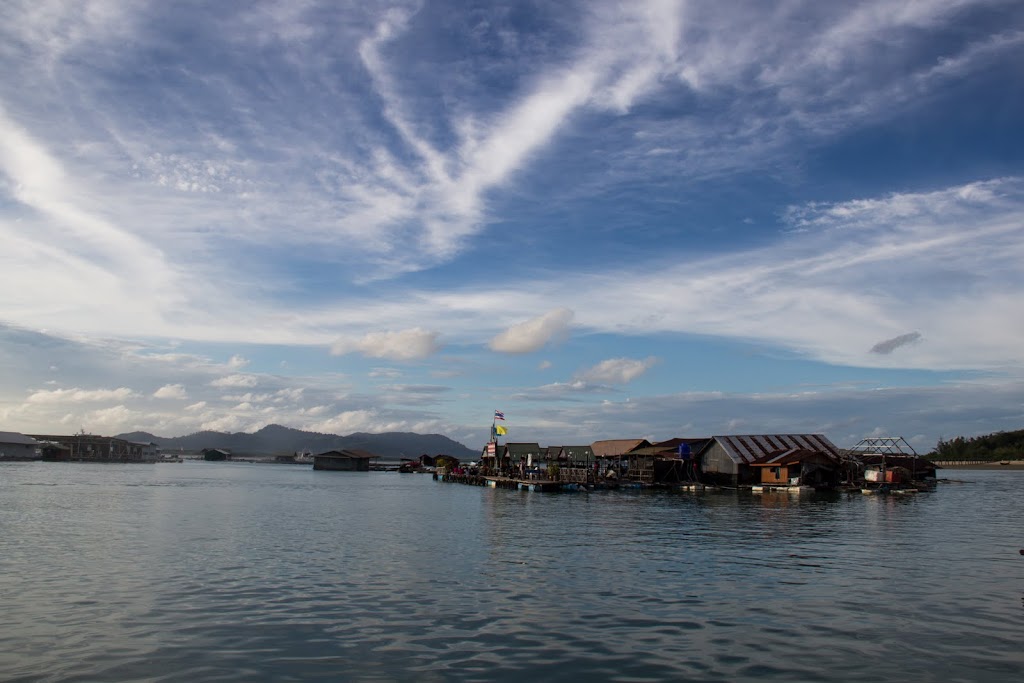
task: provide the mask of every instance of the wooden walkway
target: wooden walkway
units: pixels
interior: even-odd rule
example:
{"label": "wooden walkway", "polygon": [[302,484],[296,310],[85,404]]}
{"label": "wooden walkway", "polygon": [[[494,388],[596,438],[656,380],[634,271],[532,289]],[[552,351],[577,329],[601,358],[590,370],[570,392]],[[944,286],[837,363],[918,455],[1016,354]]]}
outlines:
{"label": "wooden walkway", "polygon": [[514,490],[538,491],[549,492],[564,490],[576,490],[581,487],[577,484],[544,478],[520,478],[490,475],[472,475],[466,474],[458,475],[448,473],[444,474],[435,474],[435,479],[444,482],[467,484]]}

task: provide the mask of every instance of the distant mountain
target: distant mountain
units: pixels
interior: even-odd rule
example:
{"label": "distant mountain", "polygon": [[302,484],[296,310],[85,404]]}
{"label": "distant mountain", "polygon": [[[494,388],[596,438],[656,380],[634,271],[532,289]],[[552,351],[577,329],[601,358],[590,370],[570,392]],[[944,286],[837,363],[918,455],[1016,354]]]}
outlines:
{"label": "distant mountain", "polygon": [[204,431],[180,437],[160,437],[144,432],[135,432],[117,435],[124,440],[157,443],[164,451],[177,450],[197,452],[205,448],[221,448],[230,450],[234,454],[262,455],[291,453],[308,450],[315,454],[335,449],[356,448],[369,451],[389,460],[397,460],[404,457],[415,458],[423,454],[435,455],[446,454],[463,459],[474,459],[479,453],[440,434],[418,434],[409,432],[369,433],[356,433],[346,436],[303,431],[274,424],[267,426],[254,433]]}

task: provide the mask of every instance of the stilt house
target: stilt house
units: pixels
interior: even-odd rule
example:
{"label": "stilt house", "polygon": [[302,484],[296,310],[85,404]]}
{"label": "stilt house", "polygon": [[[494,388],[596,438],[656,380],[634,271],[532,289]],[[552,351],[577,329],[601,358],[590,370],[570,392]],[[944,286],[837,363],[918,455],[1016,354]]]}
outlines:
{"label": "stilt house", "polygon": [[840,449],[822,434],[763,434],[759,435],[725,435],[712,437],[697,454],[705,481],[725,485],[743,485],[760,483],[759,468],[751,467],[753,463],[774,454],[792,450],[805,450],[823,453],[832,456],[838,461],[840,457]]}
{"label": "stilt house", "polygon": [[313,470],[358,471],[365,472],[370,470],[370,461],[379,457],[371,452],[358,449],[344,449],[328,451],[314,456]]}

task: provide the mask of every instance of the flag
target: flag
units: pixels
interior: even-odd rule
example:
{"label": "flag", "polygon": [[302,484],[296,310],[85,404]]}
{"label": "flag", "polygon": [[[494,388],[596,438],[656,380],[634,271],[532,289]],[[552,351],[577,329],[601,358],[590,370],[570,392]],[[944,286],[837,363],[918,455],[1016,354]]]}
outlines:
{"label": "flag", "polygon": [[505,420],[505,417],[503,412],[501,411],[495,410],[494,415],[495,419],[504,420]]}
{"label": "flag", "polygon": [[499,425],[495,425],[495,431],[496,435],[506,435],[507,433],[507,428],[503,426]]}

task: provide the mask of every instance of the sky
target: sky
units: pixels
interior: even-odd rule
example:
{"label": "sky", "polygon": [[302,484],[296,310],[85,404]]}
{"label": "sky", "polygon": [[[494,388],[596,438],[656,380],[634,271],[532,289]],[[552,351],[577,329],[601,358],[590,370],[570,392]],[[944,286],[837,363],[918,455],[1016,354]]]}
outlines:
{"label": "sky", "polygon": [[509,440],[562,446],[612,438],[666,439],[728,434],[822,433],[844,448],[868,436],[901,436],[923,453],[945,439],[1024,427],[1024,4],[991,0],[842,2],[332,2],[304,1],[239,3],[7,0],[0,10],[0,431],[118,434],[138,430],[169,437],[205,430],[252,432],[270,423],[331,434],[398,431],[444,434],[475,449],[487,440],[495,409],[505,412]]}

